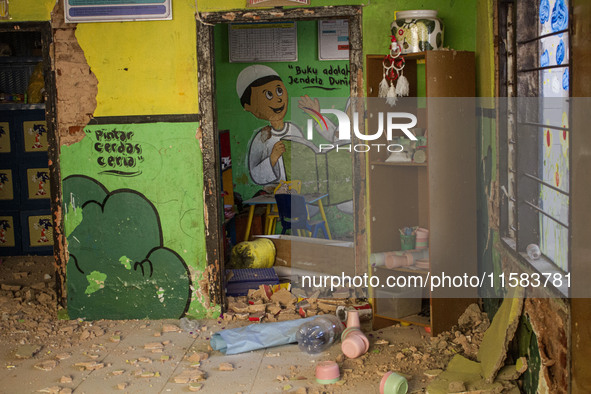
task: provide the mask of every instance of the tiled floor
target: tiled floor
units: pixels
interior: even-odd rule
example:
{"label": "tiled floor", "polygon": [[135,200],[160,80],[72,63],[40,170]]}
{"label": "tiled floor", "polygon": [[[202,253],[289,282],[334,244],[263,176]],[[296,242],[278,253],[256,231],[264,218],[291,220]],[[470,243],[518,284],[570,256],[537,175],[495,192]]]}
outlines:
{"label": "tiled floor", "polygon": [[[209,393],[239,393],[304,392],[301,388],[306,388],[306,392],[378,393],[379,381],[342,382],[336,385],[324,386],[315,382],[314,373],[316,362],[323,360],[335,360],[341,353],[339,344],[334,345],[326,352],[313,356],[301,352],[296,345],[288,345],[230,356],[208,349],[211,333],[226,326],[226,322],[210,321],[200,321],[200,325],[207,328],[192,335],[186,331],[162,332],[163,324],[180,324],[175,321],[128,321],[110,322],[106,335],[83,342],[79,345],[62,350],[44,348],[35,357],[28,359],[16,359],[13,352],[20,345],[0,344],[0,358],[2,365],[0,372],[0,392],[9,394],[43,392],[57,392],[61,389],[70,389],[75,393],[104,393],[115,392],[138,393],[176,393],[191,392],[188,383],[176,383],[174,378],[184,371],[194,368],[187,358],[196,352],[206,352],[210,355],[198,368],[207,374],[200,392]],[[429,339],[415,326],[382,331],[393,343],[402,339],[406,346],[423,343]],[[62,357],[70,354],[49,371],[38,370],[35,366],[46,360],[56,360],[56,356]],[[75,364],[87,362],[103,363],[105,367],[91,371],[83,370]],[[164,344],[161,353],[146,348],[146,344],[157,342]],[[231,363],[234,371],[221,371],[218,366],[222,363]],[[120,342],[110,342],[112,334],[120,331]],[[69,377],[73,380],[68,383],[61,382],[62,377]],[[118,384],[125,384],[125,388],[119,389]]]}
{"label": "tiled floor", "polygon": [[[11,394],[45,392],[62,393],[184,393],[196,388],[187,383],[177,383],[179,375],[190,372],[195,373],[195,364],[188,358],[198,352],[207,352],[210,356],[196,368],[206,374],[200,392],[209,393],[269,393],[276,392],[319,393],[378,393],[380,379],[388,369],[409,374],[409,392],[422,392],[427,383],[423,371],[430,368],[441,368],[433,355],[438,352],[430,346],[429,335],[420,327],[393,327],[368,334],[370,345],[369,353],[355,360],[344,360],[339,343],[332,346],[328,351],[312,356],[300,351],[297,345],[287,345],[235,355],[225,355],[209,348],[209,340],[214,332],[250,323],[219,320],[194,321],[198,327],[194,333],[180,330],[180,320],[72,321],[57,320],[53,303],[56,297],[49,287],[53,282],[52,258],[8,258],[0,262],[0,283],[23,286],[21,290],[0,289],[0,394]],[[315,363],[325,360],[339,360],[342,381],[333,385],[320,385],[315,380]],[[23,353],[23,346],[34,344],[38,349],[30,358],[19,358],[16,353]],[[430,356],[430,362],[419,364],[416,357],[422,354]],[[222,371],[219,367],[221,363],[231,363],[234,371]],[[15,280],[15,273],[28,272],[24,279]],[[160,344],[161,349],[154,350],[145,344]],[[37,297],[26,297],[30,289],[41,289],[31,293]],[[42,291],[47,300],[41,302],[39,296]],[[37,367],[42,363],[46,363],[46,371]],[[366,321],[365,331],[370,330]],[[402,362],[397,358],[403,354]],[[83,365],[91,366],[89,371]]]}

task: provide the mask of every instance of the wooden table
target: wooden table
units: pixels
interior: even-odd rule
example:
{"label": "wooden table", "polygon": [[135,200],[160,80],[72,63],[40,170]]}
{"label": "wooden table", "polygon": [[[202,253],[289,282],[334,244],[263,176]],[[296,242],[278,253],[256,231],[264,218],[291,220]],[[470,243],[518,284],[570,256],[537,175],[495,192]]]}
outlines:
{"label": "wooden table", "polygon": [[[272,206],[277,204],[274,195],[270,194],[265,195],[260,195],[243,202],[245,204],[250,205],[244,240],[244,241],[248,241],[255,209],[256,205],[266,205],[266,215],[269,215]],[[317,203],[322,218],[325,222],[328,238],[332,239],[327,219],[323,208],[322,199],[328,196],[327,192],[326,194],[304,194],[305,199],[307,204]]]}

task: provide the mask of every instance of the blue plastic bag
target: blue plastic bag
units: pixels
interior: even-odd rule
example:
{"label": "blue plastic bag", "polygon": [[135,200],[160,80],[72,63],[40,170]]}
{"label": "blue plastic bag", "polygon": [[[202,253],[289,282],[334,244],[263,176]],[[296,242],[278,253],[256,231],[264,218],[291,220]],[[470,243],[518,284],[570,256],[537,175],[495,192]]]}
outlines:
{"label": "blue plastic bag", "polygon": [[213,349],[228,355],[241,353],[266,348],[288,344],[296,342],[296,333],[299,327],[306,322],[315,319],[316,317],[307,318],[278,322],[254,324],[242,327],[220,331],[214,334],[210,340],[210,344]]}

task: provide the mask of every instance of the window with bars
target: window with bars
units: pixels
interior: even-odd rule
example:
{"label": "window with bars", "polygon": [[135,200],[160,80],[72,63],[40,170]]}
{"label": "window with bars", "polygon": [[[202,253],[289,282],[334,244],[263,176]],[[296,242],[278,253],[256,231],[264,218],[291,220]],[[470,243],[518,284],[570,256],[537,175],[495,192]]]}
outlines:
{"label": "window with bars", "polygon": [[[563,272],[569,272],[569,249],[570,131],[569,127],[571,67],[569,36],[571,16],[568,0],[542,0],[508,1],[499,2],[500,72],[499,96],[507,96],[500,118],[501,180],[503,198],[501,206],[501,232],[505,242],[523,256],[527,256],[527,245],[537,244],[542,252],[541,262]],[[528,259],[533,265],[540,264]]]}

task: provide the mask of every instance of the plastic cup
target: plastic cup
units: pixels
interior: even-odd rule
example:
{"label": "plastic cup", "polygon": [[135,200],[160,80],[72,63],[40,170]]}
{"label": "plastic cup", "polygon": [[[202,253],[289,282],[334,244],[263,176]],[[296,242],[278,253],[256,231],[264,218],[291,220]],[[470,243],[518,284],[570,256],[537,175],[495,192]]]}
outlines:
{"label": "plastic cup", "polygon": [[428,249],[429,231],[426,229],[422,228],[418,228],[416,232],[416,241],[415,245],[416,249]]}
{"label": "plastic cup", "polygon": [[358,357],[364,354],[366,350],[365,342],[363,340],[360,335],[349,335],[342,343],[341,347],[343,354],[349,358],[353,359]]}
{"label": "plastic cup", "polygon": [[348,335],[352,332],[355,331],[359,331],[360,333],[360,328],[358,327],[349,327],[345,329],[341,335],[341,341],[345,340]]}
{"label": "plastic cup", "polygon": [[408,384],[406,378],[394,372],[388,371],[383,377],[380,383],[380,394],[406,394],[408,390]]}
{"label": "plastic cup", "polygon": [[347,327],[355,327],[360,328],[359,312],[355,310],[349,310],[347,316]]}
{"label": "plastic cup", "polygon": [[340,380],[340,373],[338,365],[335,361],[322,361],[317,364],[315,374],[317,382],[321,384],[330,384],[335,383]]}
{"label": "plastic cup", "polygon": [[351,330],[345,334],[342,341],[341,348],[344,354],[349,358],[356,358],[364,354],[368,351],[369,347],[369,341],[365,335],[359,330]]}
{"label": "plastic cup", "polygon": [[415,249],[415,246],[416,238],[415,234],[410,235],[406,235],[400,234],[401,240],[401,250],[410,250]]}

